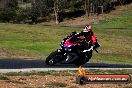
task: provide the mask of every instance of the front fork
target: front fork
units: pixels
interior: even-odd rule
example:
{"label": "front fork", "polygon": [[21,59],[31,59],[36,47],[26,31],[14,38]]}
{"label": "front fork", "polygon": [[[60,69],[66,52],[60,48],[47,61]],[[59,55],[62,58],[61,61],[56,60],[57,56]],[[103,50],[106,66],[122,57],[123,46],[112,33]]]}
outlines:
{"label": "front fork", "polygon": [[67,53],[62,49],[57,49],[58,52],[61,56],[62,54],[62,58],[64,61],[67,57]]}

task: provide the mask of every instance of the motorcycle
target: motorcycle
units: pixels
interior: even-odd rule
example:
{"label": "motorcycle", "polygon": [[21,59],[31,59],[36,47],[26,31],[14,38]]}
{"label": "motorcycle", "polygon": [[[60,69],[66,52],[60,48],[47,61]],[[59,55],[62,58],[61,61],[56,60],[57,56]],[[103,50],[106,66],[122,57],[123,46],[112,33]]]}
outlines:
{"label": "motorcycle", "polygon": [[98,51],[92,46],[92,42],[90,39],[89,42],[85,43],[87,42],[83,41],[82,40],[79,36],[80,36],[80,34],[75,32],[72,32],[72,33],[63,39],[61,43],[60,44],[60,49],[58,49],[50,54],[46,59],[45,63],[48,65],[52,65],[50,66],[63,62],[65,62],[69,64],[76,64],[74,65],[78,66],[82,65],[88,62],[92,56],[92,53],[94,49],[97,53]]}

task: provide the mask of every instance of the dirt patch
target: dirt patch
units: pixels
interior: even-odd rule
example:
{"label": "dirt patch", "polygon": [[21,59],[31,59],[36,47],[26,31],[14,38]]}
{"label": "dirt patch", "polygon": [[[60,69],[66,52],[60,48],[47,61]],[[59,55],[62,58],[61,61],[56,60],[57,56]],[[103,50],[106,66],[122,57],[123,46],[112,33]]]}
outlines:
{"label": "dirt patch", "polygon": [[[53,75],[39,76],[33,75],[31,76],[11,76],[7,77],[11,80],[7,81],[0,81],[0,87],[3,88],[58,88],[63,87],[63,85],[67,88],[96,88],[94,87],[103,88],[122,88],[126,87],[127,88],[132,86],[131,82],[130,84],[90,84],[80,85],[76,84],[76,77],[75,75],[71,76],[51,76]],[[49,85],[50,83],[50,87]],[[62,86],[59,86],[60,85]]]}

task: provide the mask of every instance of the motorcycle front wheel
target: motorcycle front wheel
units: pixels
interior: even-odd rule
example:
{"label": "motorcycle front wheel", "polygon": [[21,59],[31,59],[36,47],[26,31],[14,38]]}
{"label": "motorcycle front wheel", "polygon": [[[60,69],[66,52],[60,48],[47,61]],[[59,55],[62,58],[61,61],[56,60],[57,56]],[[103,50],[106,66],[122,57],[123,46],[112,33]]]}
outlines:
{"label": "motorcycle front wheel", "polygon": [[59,55],[58,51],[55,51],[53,52],[47,57],[45,62],[47,66],[48,65],[51,65],[52,66],[58,63],[59,63],[60,59],[61,59],[61,55]]}

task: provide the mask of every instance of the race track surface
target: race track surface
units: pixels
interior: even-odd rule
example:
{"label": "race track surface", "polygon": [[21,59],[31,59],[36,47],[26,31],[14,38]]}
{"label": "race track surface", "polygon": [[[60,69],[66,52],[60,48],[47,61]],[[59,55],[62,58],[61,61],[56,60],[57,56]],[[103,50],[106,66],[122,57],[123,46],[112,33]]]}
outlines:
{"label": "race track surface", "polygon": [[[44,60],[24,60],[16,59],[18,60],[14,59],[0,59],[0,73],[15,72],[23,72],[38,71],[49,71],[56,70],[54,71],[70,70],[78,70],[78,67],[72,64],[58,64],[54,66],[48,66],[46,65]],[[132,70],[132,65],[124,64],[115,64],[99,63],[86,63],[86,64],[82,66],[86,69],[92,69],[107,70],[117,70],[128,69]]]}
{"label": "race track surface", "polygon": [[[23,60],[9,59],[1,59],[0,62],[0,69],[16,69],[31,68],[48,68],[46,69],[51,68],[78,68],[72,64],[58,64],[54,66],[48,66],[46,65],[44,60]],[[83,66],[89,68],[132,68],[132,65],[124,64],[113,64],[99,63],[87,63]]]}

